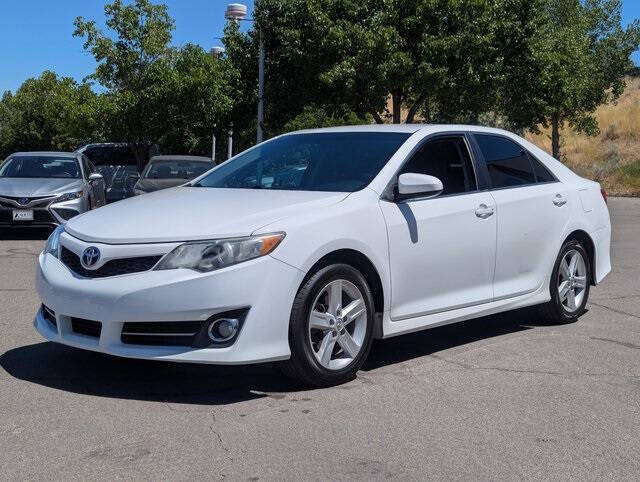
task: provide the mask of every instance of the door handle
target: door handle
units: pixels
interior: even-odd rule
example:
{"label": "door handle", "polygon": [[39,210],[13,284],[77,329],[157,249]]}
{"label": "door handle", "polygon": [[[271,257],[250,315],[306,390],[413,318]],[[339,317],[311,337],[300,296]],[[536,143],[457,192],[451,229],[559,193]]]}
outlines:
{"label": "door handle", "polygon": [[553,198],[553,202],[555,206],[560,207],[561,207],[567,203],[567,199],[560,194],[555,194],[557,195]]}
{"label": "door handle", "polygon": [[494,208],[490,207],[483,203],[479,205],[477,209],[475,211],[475,215],[480,218],[485,219],[493,215],[494,213]]}

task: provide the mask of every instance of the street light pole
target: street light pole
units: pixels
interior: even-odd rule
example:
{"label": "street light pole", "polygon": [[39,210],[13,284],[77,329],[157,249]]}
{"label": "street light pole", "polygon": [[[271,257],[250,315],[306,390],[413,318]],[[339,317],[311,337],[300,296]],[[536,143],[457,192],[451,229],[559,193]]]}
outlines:
{"label": "street light pole", "polygon": [[264,86],[264,44],[262,31],[258,29],[259,43],[258,84],[258,99],[257,122],[257,143],[261,143],[263,139],[263,108]]}
{"label": "street light pole", "polygon": [[[262,142],[263,138],[264,97],[264,71],[265,55],[264,42],[262,32],[258,26],[257,30],[259,41],[258,70],[258,96],[257,119],[257,134],[256,139],[258,143]],[[237,22],[242,20],[249,21],[253,21],[253,19],[245,19],[247,12],[247,8],[244,4],[234,3],[228,5],[224,16],[229,20]]]}
{"label": "street light pole", "polygon": [[213,126],[212,141],[212,156],[211,154],[212,162],[216,163],[215,162],[216,150],[216,138],[215,131],[217,124],[214,124]]}
{"label": "street light pole", "polygon": [[[217,59],[221,58],[225,51],[224,47],[219,46],[215,46],[210,49],[211,56]],[[212,152],[211,157],[213,162],[215,163],[216,149],[216,138],[215,131],[217,124],[214,123],[213,127],[212,136]],[[216,39],[220,39],[218,36]]]}

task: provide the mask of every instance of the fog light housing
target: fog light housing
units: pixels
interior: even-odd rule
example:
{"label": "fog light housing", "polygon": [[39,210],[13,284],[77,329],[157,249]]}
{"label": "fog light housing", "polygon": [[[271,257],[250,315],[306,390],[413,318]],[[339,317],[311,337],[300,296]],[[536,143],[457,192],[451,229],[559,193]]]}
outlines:
{"label": "fog light housing", "polygon": [[248,307],[215,314],[205,321],[193,340],[192,345],[193,348],[224,348],[232,346],[237,340],[243,328],[244,322],[249,311]]}
{"label": "fog light housing", "polygon": [[229,341],[235,337],[238,331],[241,322],[235,318],[222,318],[212,321],[209,325],[207,332],[211,341],[215,343],[224,343]]}

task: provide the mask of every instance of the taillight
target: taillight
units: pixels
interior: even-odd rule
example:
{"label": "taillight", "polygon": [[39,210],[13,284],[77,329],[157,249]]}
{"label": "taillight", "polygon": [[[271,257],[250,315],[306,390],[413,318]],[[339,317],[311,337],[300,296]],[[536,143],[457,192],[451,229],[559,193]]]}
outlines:
{"label": "taillight", "polygon": [[605,202],[606,204],[608,200],[607,198],[607,194],[605,190],[603,189],[601,189],[601,193],[603,198]]}

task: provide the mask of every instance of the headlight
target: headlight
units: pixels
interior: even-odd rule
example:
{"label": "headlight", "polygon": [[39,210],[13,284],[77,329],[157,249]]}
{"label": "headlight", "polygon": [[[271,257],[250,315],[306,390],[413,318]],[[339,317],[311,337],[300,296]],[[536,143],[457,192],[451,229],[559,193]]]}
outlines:
{"label": "headlight", "polygon": [[76,192],[72,192],[61,194],[56,200],[56,202],[61,202],[68,201],[80,198],[83,196],[83,191],[80,191]]}
{"label": "headlight", "polygon": [[266,255],[274,250],[285,237],[285,233],[277,233],[247,237],[185,243],[177,247],[171,252],[165,256],[155,269],[162,270],[181,268],[187,268],[202,272],[208,272]]}
{"label": "headlight", "polygon": [[47,254],[47,253],[52,255],[57,258],[59,257],[59,242],[60,236],[64,231],[64,226],[57,226],[51,234],[47,240],[43,253]]}

